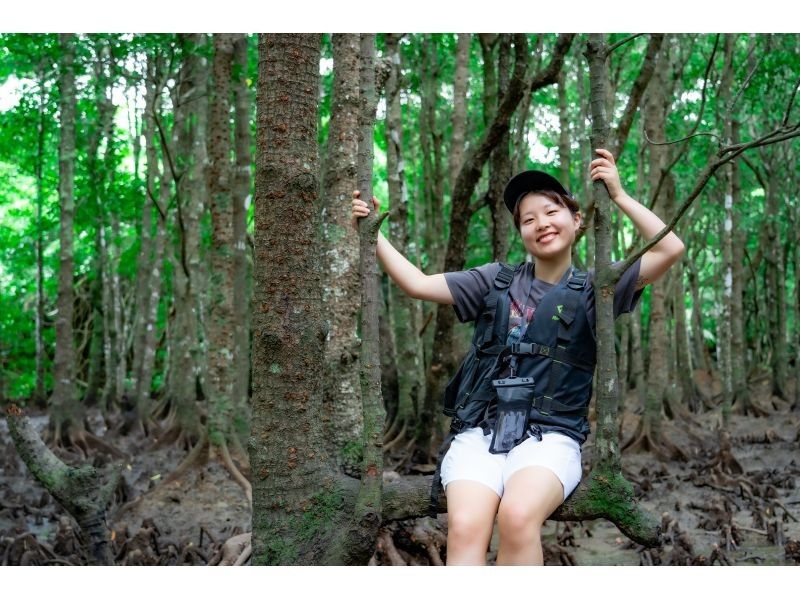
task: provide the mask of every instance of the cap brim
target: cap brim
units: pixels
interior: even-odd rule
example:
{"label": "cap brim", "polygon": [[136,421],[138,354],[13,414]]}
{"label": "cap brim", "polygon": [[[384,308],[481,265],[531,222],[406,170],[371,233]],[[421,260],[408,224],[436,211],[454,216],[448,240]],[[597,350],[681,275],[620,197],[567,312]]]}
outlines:
{"label": "cap brim", "polygon": [[506,186],[504,192],[504,201],[509,211],[513,213],[515,207],[517,202],[523,195],[533,191],[548,190],[552,190],[572,198],[572,195],[558,180],[545,172],[534,170],[529,170],[518,174],[511,179]]}

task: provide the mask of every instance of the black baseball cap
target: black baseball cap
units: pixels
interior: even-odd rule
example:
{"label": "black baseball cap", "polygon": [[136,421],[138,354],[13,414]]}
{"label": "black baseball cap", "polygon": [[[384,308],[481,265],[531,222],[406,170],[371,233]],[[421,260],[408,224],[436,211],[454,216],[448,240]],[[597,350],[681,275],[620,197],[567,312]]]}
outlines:
{"label": "black baseball cap", "polygon": [[574,199],[571,193],[554,177],[542,171],[534,170],[529,170],[518,174],[511,178],[507,184],[504,191],[504,201],[509,211],[513,214],[514,209],[519,199],[530,192],[546,190],[552,190]]}

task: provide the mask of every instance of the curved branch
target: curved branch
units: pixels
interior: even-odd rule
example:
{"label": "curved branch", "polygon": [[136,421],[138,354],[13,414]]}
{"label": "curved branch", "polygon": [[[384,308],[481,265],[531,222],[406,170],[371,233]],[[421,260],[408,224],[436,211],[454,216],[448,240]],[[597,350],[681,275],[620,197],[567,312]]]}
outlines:
{"label": "curved branch", "polygon": [[[641,36],[646,34],[642,33],[636,33],[638,34],[633,34],[615,43],[607,48],[605,54],[606,58],[614,51],[620,47]],[[663,34],[653,34],[656,35],[661,35],[663,38]]]}

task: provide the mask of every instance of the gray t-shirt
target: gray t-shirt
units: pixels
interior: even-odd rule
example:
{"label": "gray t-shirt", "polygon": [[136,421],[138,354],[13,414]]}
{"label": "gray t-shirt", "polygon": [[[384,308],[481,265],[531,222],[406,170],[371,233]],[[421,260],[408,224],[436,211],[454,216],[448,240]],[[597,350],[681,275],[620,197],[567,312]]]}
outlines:
{"label": "gray t-shirt", "polygon": [[[511,344],[520,340],[533,320],[538,305],[543,295],[556,285],[546,282],[534,277],[534,263],[526,263],[515,274],[509,289],[510,308],[508,326],[507,344]],[[475,321],[484,309],[484,298],[501,267],[498,261],[464,271],[446,272],[444,276],[454,300],[454,311],[461,322]],[[613,303],[613,311],[615,320],[621,314],[633,311],[643,291],[635,289],[640,270],[641,260],[637,260],[623,275],[616,285]],[[592,283],[594,276],[594,269],[589,269],[586,288],[590,290],[587,299],[587,314],[590,324],[595,326],[595,298]],[[576,435],[573,431],[554,426],[541,426],[540,432],[560,432],[572,437],[581,444],[585,439],[585,434]],[[496,400],[492,400],[487,407],[485,418],[492,421],[496,412]],[[498,373],[499,377],[505,377],[510,372],[506,369]],[[584,425],[584,430],[588,435],[588,425]]]}
{"label": "gray t-shirt", "polygon": [[[485,296],[501,267],[498,261],[464,271],[446,272],[444,276],[454,300],[454,310],[460,322],[468,322],[476,320],[483,310]],[[534,277],[534,263],[526,263],[515,275],[510,286],[510,307],[508,343],[518,342],[532,321],[541,297],[555,285]],[[615,319],[621,314],[633,311],[643,290],[635,290],[636,282],[639,276],[641,260],[637,260],[623,275],[615,287],[613,310]],[[594,303],[594,296],[592,292],[587,307],[589,322],[595,322]],[[586,286],[591,286],[594,275],[594,269],[589,269]]]}

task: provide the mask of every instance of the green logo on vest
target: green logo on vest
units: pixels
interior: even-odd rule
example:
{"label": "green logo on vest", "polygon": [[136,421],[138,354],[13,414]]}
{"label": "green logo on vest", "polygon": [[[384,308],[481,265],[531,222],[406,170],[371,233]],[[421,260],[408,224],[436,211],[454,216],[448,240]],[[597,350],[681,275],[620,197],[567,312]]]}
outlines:
{"label": "green logo on vest", "polygon": [[[559,314],[561,314],[562,313],[563,305],[557,305],[557,309]],[[556,315],[552,315],[552,320],[558,321],[559,319],[560,318]]]}

